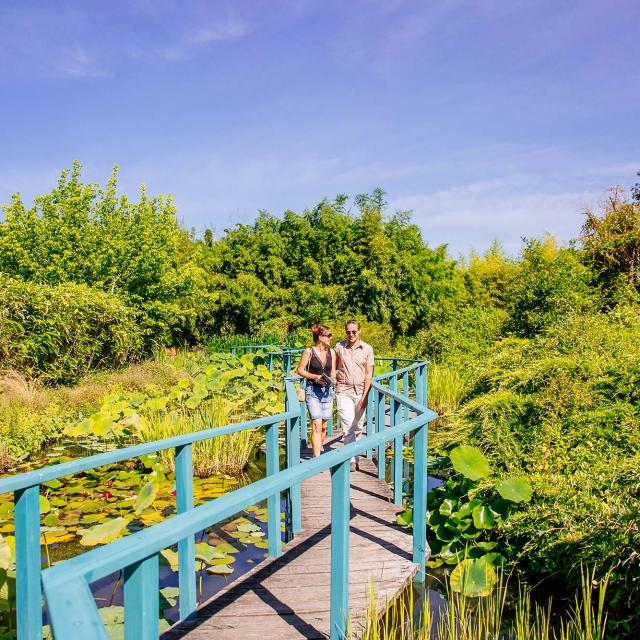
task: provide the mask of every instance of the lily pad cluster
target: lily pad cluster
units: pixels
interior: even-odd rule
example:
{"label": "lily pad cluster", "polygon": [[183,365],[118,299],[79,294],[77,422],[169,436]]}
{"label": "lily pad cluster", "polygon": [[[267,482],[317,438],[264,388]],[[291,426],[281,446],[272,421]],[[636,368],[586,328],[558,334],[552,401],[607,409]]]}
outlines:
{"label": "lily pad cluster", "polygon": [[[42,484],[40,500],[41,524],[41,542],[44,546],[48,562],[53,561],[49,555],[52,545],[76,541],[82,546],[93,546],[106,543],[147,526],[157,523],[175,514],[175,483],[174,476],[161,461],[159,454],[150,454],[133,460],[106,466]],[[220,475],[202,479],[194,478],[194,502],[197,505],[220,496],[238,487],[239,480],[229,476]],[[6,534],[14,532],[13,501],[11,494],[1,494],[0,499],[0,533]],[[30,465],[22,465],[18,471],[27,470]],[[69,458],[59,457],[56,461],[64,462]],[[67,551],[61,550],[61,557],[67,557]]]}
{"label": "lily pad cluster", "polygon": [[227,411],[230,415],[237,414],[268,415],[282,409],[280,388],[265,364],[266,354],[259,352],[240,356],[214,357],[212,362],[194,371],[192,375],[179,381],[168,390],[149,384],[145,393],[132,395],[121,393],[110,394],[104,398],[102,405],[98,411],[65,428],[65,435],[73,437],[92,437],[117,441],[145,440],[145,425],[150,416],[165,413],[178,412],[186,415],[199,411],[209,400],[224,397],[228,406]]}
{"label": "lily pad cluster", "polygon": [[[512,477],[500,479],[491,477],[492,470],[486,458],[478,448],[462,444],[451,451],[449,457],[454,471],[444,483],[429,493],[427,518],[428,540],[432,555],[426,566],[431,568],[454,567],[451,577],[451,589],[473,596],[485,595],[491,590],[496,578],[495,567],[505,562],[493,534],[507,518],[516,504],[530,501],[532,494],[531,487],[525,479]],[[398,516],[398,525],[407,526],[413,525],[413,511],[407,510]]]}

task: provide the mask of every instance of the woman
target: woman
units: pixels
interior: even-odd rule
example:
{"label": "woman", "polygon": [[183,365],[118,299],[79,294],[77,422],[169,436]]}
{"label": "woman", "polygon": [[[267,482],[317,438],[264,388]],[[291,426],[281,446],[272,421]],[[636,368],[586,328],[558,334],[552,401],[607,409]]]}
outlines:
{"label": "woman", "polygon": [[335,383],[336,361],[335,353],[330,347],[332,335],[329,328],[324,325],[313,325],[311,329],[313,336],[314,346],[304,350],[297,371],[298,375],[308,380],[306,388],[306,401],[312,421],[312,446],[314,458],[321,454],[324,440],[328,425],[328,420],[332,417],[333,403],[333,391],[332,387]]}

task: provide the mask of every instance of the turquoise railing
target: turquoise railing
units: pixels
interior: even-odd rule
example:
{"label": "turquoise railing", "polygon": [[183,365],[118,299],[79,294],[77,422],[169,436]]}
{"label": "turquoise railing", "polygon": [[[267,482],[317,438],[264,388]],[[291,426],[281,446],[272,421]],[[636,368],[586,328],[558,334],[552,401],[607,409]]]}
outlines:
{"label": "turquoise railing", "polygon": [[[276,415],[130,447],[32,471],[0,480],[0,493],[15,492],[16,587],[18,636],[22,640],[40,640],[42,632],[42,586],[55,639],[87,638],[108,639],[89,584],[116,571],[124,569],[125,640],[145,640],[159,637],[159,552],[177,543],[179,559],[180,620],[188,618],[196,610],[196,584],[194,534],[260,501],[267,500],[268,555],[281,555],[280,493],[290,491],[290,515],[294,533],[301,531],[300,485],[302,481],[328,469],[332,469],[331,575],[331,640],[344,638],[348,603],[349,529],[349,467],[351,456],[377,451],[378,477],[385,478],[385,448],[388,443],[395,445],[392,469],[395,503],[402,504],[403,467],[402,454],[403,440],[414,434],[413,497],[415,522],[425,522],[427,487],[427,424],[438,416],[427,408],[427,362],[418,362],[375,378],[368,398],[367,435],[361,440],[302,463],[300,457],[300,425],[306,407],[298,400],[293,377],[285,379],[285,411]],[[42,483],[100,466],[170,448],[175,449],[177,516],[41,571],[39,494]],[[196,508],[193,503],[192,444],[199,441],[261,426],[266,428],[267,477]],[[423,580],[426,557],[426,527],[413,527],[413,560],[418,566],[417,580]],[[279,471],[279,424],[285,424],[287,469]]]}

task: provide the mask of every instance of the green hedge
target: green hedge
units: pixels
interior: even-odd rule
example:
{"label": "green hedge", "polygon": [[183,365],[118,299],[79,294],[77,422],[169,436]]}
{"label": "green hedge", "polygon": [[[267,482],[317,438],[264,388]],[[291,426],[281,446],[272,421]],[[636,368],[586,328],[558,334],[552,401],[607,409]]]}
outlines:
{"label": "green hedge", "polygon": [[119,297],[81,284],[70,283],[54,286],[29,283],[0,274],[0,369],[12,369],[30,377],[38,376],[48,383],[69,383],[92,369],[117,367],[139,357],[142,346],[142,335],[137,325],[135,312]]}

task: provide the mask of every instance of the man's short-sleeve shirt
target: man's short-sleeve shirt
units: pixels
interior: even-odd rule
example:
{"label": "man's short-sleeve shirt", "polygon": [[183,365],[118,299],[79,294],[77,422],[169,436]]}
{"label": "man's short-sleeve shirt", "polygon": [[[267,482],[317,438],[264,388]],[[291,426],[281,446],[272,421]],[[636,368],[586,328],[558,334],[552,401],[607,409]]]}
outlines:
{"label": "man's short-sleeve shirt", "polygon": [[366,342],[360,341],[357,347],[352,348],[346,339],[336,345],[335,349],[338,359],[338,365],[336,373],[337,382],[336,389],[337,393],[354,393],[360,396],[364,391],[365,379],[368,367],[374,367],[374,353],[372,347]]}

